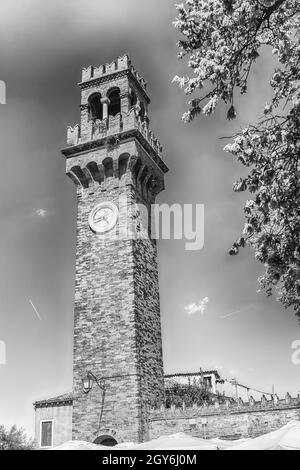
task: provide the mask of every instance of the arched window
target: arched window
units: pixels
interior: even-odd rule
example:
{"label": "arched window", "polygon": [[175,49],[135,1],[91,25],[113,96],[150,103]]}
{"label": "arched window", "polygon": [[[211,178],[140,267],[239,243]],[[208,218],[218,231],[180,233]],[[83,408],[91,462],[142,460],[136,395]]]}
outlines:
{"label": "arched window", "polygon": [[116,116],[121,110],[120,93],[120,89],[118,88],[113,90],[108,94],[108,96],[110,103],[108,109],[108,114],[111,116]]}
{"label": "arched window", "polygon": [[102,120],[103,116],[103,107],[101,101],[101,96],[100,92],[95,94],[91,95],[88,101],[89,108],[89,119],[95,120],[98,119]]}

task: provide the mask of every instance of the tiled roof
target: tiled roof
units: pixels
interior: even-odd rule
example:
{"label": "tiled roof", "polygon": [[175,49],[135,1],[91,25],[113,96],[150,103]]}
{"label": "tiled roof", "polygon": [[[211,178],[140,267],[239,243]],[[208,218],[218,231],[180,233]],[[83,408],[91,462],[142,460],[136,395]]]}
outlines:
{"label": "tiled roof", "polygon": [[[51,398],[37,401],[33,404],[35,408],[47,407],[56,406],[71,405],[73,402],[73,396],[72,392],[70,392]],[[195,372],[188,372],[169,374],[165,374],[165,379],[170,379],[178,377],[188,377],[205,375],[210,374],[215,374],[217,379],[221,379],[217,370],[207,370],[209,371]]]}
{"label": "tiled roof", "polygon": [[193,372],[187,372],[170,374],[166,374],[165,377],[165,378],[182,377],[189,377],[194,376],[209,375],[214,374],[218,380],[219,378],[220,380],[220,376],[217,370],[206,370],[208,371],[204,371],[200,372],[201,371]]}
{"label": "tiled roof", "polygon": [[57,406],[71,404],[73,403],[73,395],[70,391],[70,393],[66,393],[55,397],[47,399],[34,402],[34,406],[35,408],[51,406]]}

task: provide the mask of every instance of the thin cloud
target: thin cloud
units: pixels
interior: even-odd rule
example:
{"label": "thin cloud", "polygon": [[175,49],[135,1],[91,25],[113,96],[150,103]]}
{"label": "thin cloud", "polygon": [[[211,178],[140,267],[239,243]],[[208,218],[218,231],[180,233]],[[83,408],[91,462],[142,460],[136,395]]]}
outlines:
{"label": "thin cloud", "polygon": [[47,210],[43,209],[44,208],[40,208],[35,210],[35,214],[40,217],[46,217],[47,213],[48,214]]}
{"label": "thin cloud", "polygon": [[220,317],[222,319],[229,318],[229,317],[237,315],[252,307],[254,305],[252,304],[250,305],[249,305],[240,309],[229,313]]}
{"label": "thin cloud", "polygon": [[193,303],[188,305],[184,307],[184,309],[188,315],[191,315],[197,312],[200,312],[202,315],[206,309],[209,302],[209,298],[207,297],[205,297],[201,300],[200,300],[198,304]]}
{"label": "thin cloud", "polygon": [[29,303],[30,303],[36,315],[40,321],[42,321],[41,317],[38,311],[31,300],[32,299],[29,299]]}

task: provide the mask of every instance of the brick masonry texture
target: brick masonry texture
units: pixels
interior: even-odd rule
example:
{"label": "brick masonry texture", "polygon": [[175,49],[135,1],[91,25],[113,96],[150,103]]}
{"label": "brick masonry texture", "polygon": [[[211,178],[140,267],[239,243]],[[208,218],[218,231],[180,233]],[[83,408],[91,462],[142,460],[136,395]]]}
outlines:
{"label": "brick masonry texture", "polygon": [[[76,138],[68,131],[69,148],[63,151],[67,159],[67,173],[76,184],[78,205],[74,320],[73,403],[72,438],[91,441],[100,435],[110,434],[119,441],[141,441],[149,438],[149,408],[164,401],[164,389],[159,295],[156,241],[149,238],[137,239],[126,235],[128,227],[138,234],[148,234],[147,224],[151,224],[150,216],[145,219],[137,204],[142,204],[149,209],[156,196],[164,187],[164,173],[167,169],[161,158],[161,149],[148,130],[134,129],[138,133],[132,135],[130,127],[134,110],[130,111],[129,92],[135,91],[138,100],[146,110],[149,100],[145,91],[144,82],[131,71],[117,76],[108,77],[98,70],[100,78],[96,80],[89,68],[83,75],[88,81],[82,84],[81,115],[80,129]],[[119,117],[108,117],[104,122],[105,132],[93,133],[94,125],[89,118],[88,98],[97,91],[103,97],[114,87],[119,87],[121,98],[121,111]],[[94,233],[88,225],[89,214],[96,204],[111,201],[118,207],[119,213],[116,227],[104,237]],[[90,369],[94,375],[105,380],[105,394],[95,384],[89,394],[83,394],[82,379]],[[108,140],[108,136],[115,135],[114,141]],[[126,63],[121,62],[122,68],[126,68]],[[124,134],[124,126],[128,132]]]}
{"label": "brick masonry texture", "polygon": [[204,437],[203,420],[207,422],[205,434],[207,438],[225,438],[234,439],[251,437],[255,437],[276,430],[291,421],[300,419],[300,398],[290,400],[289,404],[282,400],[276,405],[271,402],[263,404],[257,403],[252,406],[248,404],[239,405],[233,405],[228,408],[223,406],[217,408],[213,406],[201,407],[196,406],[184,409],[172,407],[171,409],[150,410],[150,435],[151,439],[156,438],[162,435],[168,435],[179,432],[184,432],[195,437]]}
{"label": "brick masonry texture", "polygon": [[74,324],[74,391],[75,397],[73,415],[73,436],[79,438],[90,439],[93,433],[99,434],[98,428],[101,405],[101,391],[95,387],[89,395],[83,395],[81,380],[89,369],[98,377],[121,376],[106,380],[106,390],[101,432],[113,428],[119,440],[127,439],[140,440],[147,435],[147,425],[146,408],[153,405],[155,400],[163,401],[163,374],[156,248],[155,243],[150,240],[111,240],[109,235],[104,241],[93,233],[88,224],[88,217],[91,210],[97,203],[104,201],[114,202],[119,208],[119,222],[117,228],[120,232],[120,225],[127,215],[121,212],[120,196],[126,195],[129,207],[139,200],[134,189],[129,185],[118,187],[119,180],[113,177],[107,180],[105,184],[91,187],[78,191],[77,245]]}

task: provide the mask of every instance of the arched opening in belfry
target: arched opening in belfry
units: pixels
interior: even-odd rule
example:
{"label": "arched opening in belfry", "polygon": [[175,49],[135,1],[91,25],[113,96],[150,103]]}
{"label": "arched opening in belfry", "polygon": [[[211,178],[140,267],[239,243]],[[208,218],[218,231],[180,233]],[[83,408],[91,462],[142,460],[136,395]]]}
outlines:
{"label": "arched opening in belfry", "polygon": [[106,446],[111,447],[115,446],[117,443],[116,439],[112,436],[108,435],[101,435],[94,440],[94,444]]}
{"label": "arched opening in belfry", "polygon": [[111,116],[116,116],[121,110],[120,90],[119,88],[116,88],[109,92],[108,93],[108,97],[110,102],[108,108],[108,114]]}
{"label": "arched opening in belfry", "polygon": [[101,94],[99,93],[95,93],[89,97],[88,102],[89,119],[95,120],[97,119],[102,120],[103,116],[103,106],[101,102]]}
{"label": "arched opening in belfry", "polygon": [[136,93],[132,90],[130,94],[130,106],[131,108],[136,105],[137,101],[137,97]]}
{"label": "arched opening in belfry", "polygon": [[104,172],[105,178],[108,178],[113,176],[113,162],[112,158],[108,157],[104,159],[103,164],[104,168]]}

